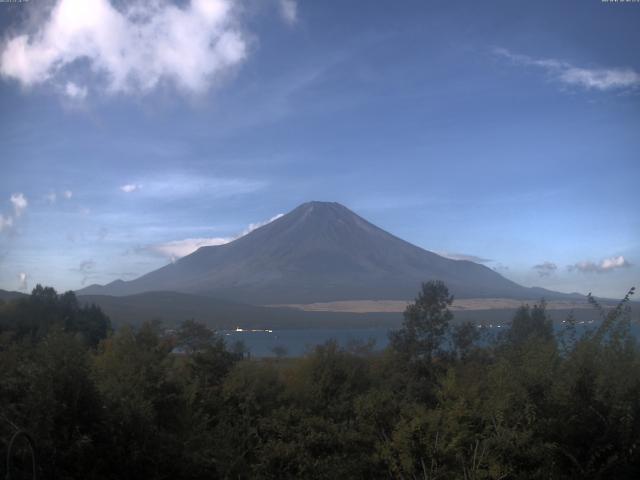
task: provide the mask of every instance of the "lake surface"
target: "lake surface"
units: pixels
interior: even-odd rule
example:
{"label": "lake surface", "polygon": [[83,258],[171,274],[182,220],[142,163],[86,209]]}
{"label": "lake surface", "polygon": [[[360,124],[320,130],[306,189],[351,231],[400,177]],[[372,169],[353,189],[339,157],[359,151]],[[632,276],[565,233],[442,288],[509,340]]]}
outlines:
{"label": "lake surface", "polygon": [[388,343],[389,328],[356,328],[352,329],[288,329],[268,331],[219,331],[230,348],[235,341],[242,341],[250,351],[252,356],[259,357],[275,356],[273,349],[277,347],[284,347],[287,356],[301,356],[311,349],[332,339],[336,340],[342,346],[346,346],[351,342],[365,342],[371,339],[375,340],[375,349],[383,349]]}
{"label": "lake surface", "polygon": [[[374,350],[381,350],[388,345],[389,328],[379,328],[325,329],[290,329],[259,331],[248,331],[224,330],[217,332],[222,335],[229,348],[234,342],[242,341],[254,357],[270,357],[275,356],[274,349],[281,346],[286,352],[286,356],[301,356],[311,349],[332,339],[337,341],[340,345],[345,347],[354,342],[367,342],[371,340],[375,342]],[[575,326],[578,334],[592,328],[596,328],[600,322],[589,322]],[[497,335],[509,326],[496,324],[488,327],[486,332],[490,335]],[[632,332],[636,338],[640,340],[640,324],[634,323],[631,327]],[[561,332],[566,326],[560,323],[554,325],[556,332]]]}

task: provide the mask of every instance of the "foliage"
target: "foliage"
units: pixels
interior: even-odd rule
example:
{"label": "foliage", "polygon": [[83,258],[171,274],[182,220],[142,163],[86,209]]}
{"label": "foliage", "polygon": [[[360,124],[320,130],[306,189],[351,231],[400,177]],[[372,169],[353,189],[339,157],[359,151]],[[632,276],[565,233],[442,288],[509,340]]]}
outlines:
{"label": "foliage", "polygon": [[13,336],[15,340],[26,338],[32,341],[38,341],[44,338],[52,329],[57,328],[61,329],[68,333],[77,334],[91,346],[96,346],[98,342],[107,336],[111,329],[109,318],[96,305],[80,305],[74,293],[69,291],[59,296],[52,287],[44,287],[37,285],[33,290],[31,295],[24,299],[15,300],[4,305],[0,304],[0,333]]}
{"label": "foliage", "polygon": [[548,341],[553,339],[553,330],[552,323],[546,312],[546,304],[544,300],[537,304],[535,304],[532,308],[528,305],[524,305],[518,308],[511,323],[511,327],[507,332],[505,336],[506,341],[514,345],[523,345],[527,343],[531,340],[539,340]]}
{"label": "foliage", "polygon": [[391,338],[392,348],[406,356],[409,361],[414,362],[423,361],[430,364],[434,356],[440,353],[440,348],[449,327],[449,322],[453,319],[453,315],[448,308],[453,302],[453,297],[444,283],[440,281],[430,281],[422,284],[420,293],[413,303],[407,306],[404,315],[404,320],[401,330],[392,333]]}
{"label": "foliage", "polygon": [[121,479],[299,478],[508,479],[640,478],[640,349],[630,330],[629,309],[630,292],[617,307],[607,311],[594,299],[590,300],[603,317],[588,333],[579,336],[571,318],[562,342],[555,337],[543,303],[516,311],[510,330],[494,341],[480,338],[482,330],[471,324],[454,324],[449,308],[452,299],[443,283],[426,283],[414,303],[407,308],[403,327],[392,335],[390,348],[376,353],[369,344],[354,344],[344,348],[331,341],[317,347],[301,358],[250,359],[243,347],[229,348],[221,337],[195,321],[186,321],[175,331],[164,330],[159,323],[147,323],[136,329],[127,326],[108,334],[108,322],[101,311],[78,305],[73,294],[58,295],[51,289],[37,287],[30,298],[0,305],[0,441],[5,442],[17,428],[27,429],[38,442],[40,478],[73,479]]}

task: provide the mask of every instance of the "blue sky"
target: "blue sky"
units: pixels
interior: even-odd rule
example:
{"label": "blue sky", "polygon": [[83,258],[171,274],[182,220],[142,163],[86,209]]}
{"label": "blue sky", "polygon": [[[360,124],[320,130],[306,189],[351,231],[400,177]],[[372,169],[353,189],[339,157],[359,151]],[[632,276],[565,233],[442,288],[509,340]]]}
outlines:
{"label": "blue sky", "polygon": [[300,0],[186,0],[174,4],[162,1],[59,0],[0,4],[0,288],[17,290],[43,283],[63,290],[134,277],[159,267],[201,245],[226,242],[308,200],[338,201],[385,229],[421,247],[450,256],[472,258],[525,285],[619,297],[639,281],[640,245],[640,133],[640,3],[611,3],[598,0],[553,2],[308,1]]}

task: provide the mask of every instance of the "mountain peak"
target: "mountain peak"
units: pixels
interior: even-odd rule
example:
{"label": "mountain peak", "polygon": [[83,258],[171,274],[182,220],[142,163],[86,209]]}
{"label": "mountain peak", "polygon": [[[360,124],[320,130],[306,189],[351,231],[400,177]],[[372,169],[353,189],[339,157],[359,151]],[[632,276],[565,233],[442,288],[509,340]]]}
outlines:
{"label": "mountain peak", "polygon": [[306,202],[300,205],[291,212],[291,214],[323,214],[346,215],[355,215],[353,212],[343,205],[337,202],[317,201],[309,201],[311,202]]}
{"label": "mountain peak", "polygon": [[328,244],[338,242],[349,244],[348,238],[351,242],[358,242],[367,241],[361,236],[370,234],[379,229],[340,203],[321,201],[310,201],[300,205],[290,212],[277,220],[257,231],[252,232],[257,236],[270,235],[272,239],[286,235],[288,244],[302,244],[308,242],[318,245],[318,242],[323,241]]}
{"label": "mountain peak", "polygon": [[173,291],[211,295],[220,298],[260,304],[293,303],[362,299],[410,299],[424,280],[437,279],[445,281],[456,297],[530,298],[530,290],[511,282],[485,266],[473,263],[450,260],[411,244],[381,229],[337,202],[311,201],[302,204],[287,214],[226,245],[204,247],[176,262],[131,281],[106,286],[105,291],[114,294],[130,294],[151,291]]}
{"label": "mountain peak", "polygon": [[314,207],[323,208],[340,207],[346,209],[343,205],[337,202],[322,201],[314,200],[313,201],[309,201],[302,204],[297,207],[298,208],[303,208]]}

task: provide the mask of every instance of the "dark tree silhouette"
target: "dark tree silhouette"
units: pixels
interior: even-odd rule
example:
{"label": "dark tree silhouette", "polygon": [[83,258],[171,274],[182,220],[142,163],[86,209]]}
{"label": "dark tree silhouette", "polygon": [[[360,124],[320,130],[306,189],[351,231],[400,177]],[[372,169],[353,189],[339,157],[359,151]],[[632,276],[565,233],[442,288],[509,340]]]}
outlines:
{"label": "dark tree silhouette", "polygon": [[448,307],[452,304],[453,298],[445,284],[441,281],[430,281],[422,284],[420,293],[413,303],[408,305],[404,313],[404,321],[401,329],[392,333],[390,337],[392,347],[397,351],[407,356],[409,360],[422,360],[428,363],[432,363],[434,355],[441,351],[441,347],[453,316]]}

